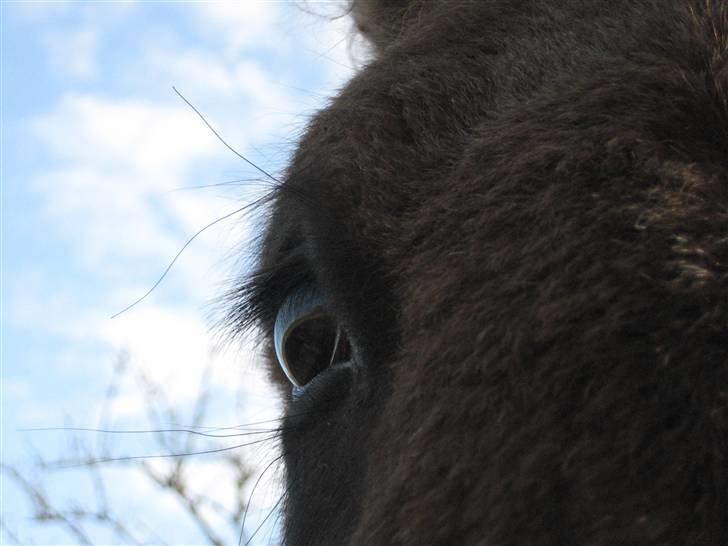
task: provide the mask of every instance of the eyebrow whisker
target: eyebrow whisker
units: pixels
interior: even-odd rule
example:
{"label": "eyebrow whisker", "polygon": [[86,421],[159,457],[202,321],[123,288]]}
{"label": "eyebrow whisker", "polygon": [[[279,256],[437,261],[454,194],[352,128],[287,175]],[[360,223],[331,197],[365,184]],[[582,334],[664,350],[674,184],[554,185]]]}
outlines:
{"label": "eyebrow whisker", "polygon": [[163,280],[188,246],[199,236],[208,229],[225,220],[244,211],[252,205],[247,204],[211,222],[199,230],[193,235],[186,242],[173,258],[161,275],[148,291],[136,300],[121,310],[111,316],[110,319],[114,319],[137,305],[149,296]]}
{"label": "eyebrow whisker", "polygon": [[212,126],[196,107],[173,85],[172,89],[200,118],[221,143],[237,156],[258,171],[273,181],[279,184],[282,182],[266,170],[252,162],[226,142],[222,137]]}

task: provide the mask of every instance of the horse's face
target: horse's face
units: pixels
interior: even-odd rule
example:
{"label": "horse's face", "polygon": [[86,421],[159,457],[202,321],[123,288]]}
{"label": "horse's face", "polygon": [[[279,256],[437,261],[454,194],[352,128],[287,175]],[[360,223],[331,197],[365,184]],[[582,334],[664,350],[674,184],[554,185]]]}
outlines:
{"label": "horse's face", "polygon": [[728,542],[728,9],[723,2],[667,0],[413,2],[399,9],[382,0],[353,4],[358,24],[376,47],[377,56],[310,125],[276,198],[258,274],[243,291],[248,301],[233,313],[259,319],[269,336],[271,367],[287,398],[282,443],[287,474],[285,535],[289,545],[723,543]]}

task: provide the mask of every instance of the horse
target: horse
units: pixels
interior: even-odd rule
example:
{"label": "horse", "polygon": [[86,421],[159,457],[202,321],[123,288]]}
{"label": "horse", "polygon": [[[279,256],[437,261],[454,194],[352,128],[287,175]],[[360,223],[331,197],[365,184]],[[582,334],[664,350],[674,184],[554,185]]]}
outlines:
{"label": "horse", "polygon": [[373,59],[311,120],[274,195],[256,271],[233,290],[228,320],[238,330],[257,325],[264,334],[269,374],[286,401],[280,443],[285,467],[284,540],[290,546],[317,545],[728,544],[728,2],[713,0],[353,0],[349,7],[358,32],[371,44]]}

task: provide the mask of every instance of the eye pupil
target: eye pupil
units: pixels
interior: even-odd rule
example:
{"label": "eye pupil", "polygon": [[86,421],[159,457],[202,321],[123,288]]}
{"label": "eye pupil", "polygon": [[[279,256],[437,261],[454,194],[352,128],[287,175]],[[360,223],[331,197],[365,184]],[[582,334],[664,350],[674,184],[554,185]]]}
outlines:
{"label": "eye pupil", "polygon": [[351,347],[347,336],[334,317],[324,311],[320,296],[314,291],[296,293],[288,298],[279,311],[275,326],[274,339],[276,355],[285,374],[294,385],[303,387],[330,366],[349,361],[351,357]]}
{"label": "eye pupil", "polygon": [[321,314],[308,317],[289,330],[285,338],[283,349],[284,356],[290,371],[294,376],[298,384],[302,386],[310,382],[313,378],[331,365],[348,360],[349,356],[349,350],[347,338],[340,334],[336,322],[329,316]]}

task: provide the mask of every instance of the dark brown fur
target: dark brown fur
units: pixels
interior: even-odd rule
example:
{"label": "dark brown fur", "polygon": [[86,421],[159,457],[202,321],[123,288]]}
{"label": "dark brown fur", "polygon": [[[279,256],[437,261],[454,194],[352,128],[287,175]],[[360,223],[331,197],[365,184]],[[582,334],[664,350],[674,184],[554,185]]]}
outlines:
{"label": "dark brown fur", "polygon": [[289,545],[728,544],[728,4],[718,0],[547,0],[417,1],[371,0],[352,4],[358,25],[376,46],[377,56],[310,125],[276,200],[251,306],[268,332],[282,299],[302,283],[316,283],[355,347],[355,369],[328,370],[298,398],[288,400],[283,446],[287,467],[286,538]]}

